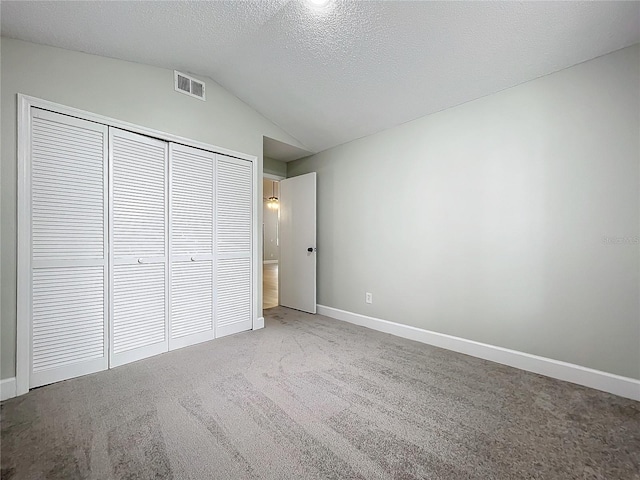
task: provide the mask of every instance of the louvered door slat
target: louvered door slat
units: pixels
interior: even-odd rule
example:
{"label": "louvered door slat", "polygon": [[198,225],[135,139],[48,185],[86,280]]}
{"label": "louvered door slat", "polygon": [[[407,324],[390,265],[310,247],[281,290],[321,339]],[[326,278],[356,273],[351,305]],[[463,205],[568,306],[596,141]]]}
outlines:
{"label": "louvered door slat", "polygon": [[[161,256],[165,254],[165,203],[166,181],[166,143],[112,129],[112,153],[113,211],[113,248],[115,257],[136,256]],[[142,224],[137,221],[143,220]]]}
{"label": "louvered door slat", "polygon": [[208,332],[212,334],[206,339],[211,339],[213,330],[213,281],[212,260],[207,261],[176,263],[172,264],[171,339],[177,339],[184,336],[202,332]]}
{"label": "louvered door slat", "polygon": [[215,154],[172,143],[170,150],[171,180],[171,273],[170,350],[212,339],[214,338],[213,308],[213,266],[214,184]]}
{"label": "louvered door slat", "polygon": [[[60,124],[61,128],[56,131],[56,137],[51,138],[45,135],[50,130],[51,118],[48,114],[45,118],[34,117],[32,123],[32,141],[41,145],[40,149],[34,149],[32,153],[32,211],[34,215],[32,222],[33,259],[74,258],[72,244],[91,245],[80,253],[82,257],[104,258],[104,166],[105,157],[104,132],[83,129],[73,126]],[[50,164],[52,155],[58,155],[68,160],[69,169],[48,169],[43,166]],[[83,220],[75,224],[67,222],[65,218],[61,218],[60,213],[76,214]],[[80,149],[77,136],[78,132],[87,132],[87,144]],[[75,152],[77,156],[71,157],[65,155],[66,151]],[[86,229],[87,224],[97,228]],[[56,203],[56,209],[51,208],[52,203]]]}
{"label": "louvered door slat", "polygon": [[[104,266],[70,268],[66,267],[35,269],[33,275],[33,372],[37,373],[44,370],[56,368],[71,363],[80,363],[85,361],[104,357]],[[74,274],[65,284],[65,288],[58,287],[53,291],[54,284],[42,280],[43,274],[55,273],[61,270]],[[77,338],[75,334],[85,334],[83,338]],[[55,308],[55,305],[64,305],[64,308]],[[47,325],[56,329],[45,328]],[[56,342],[51,341],[55,338]]]}
{"label": "louvered door slat", "polygon": [[218,300],[217,311],[217,324],[219,328],[225,327],[240,323],[246,322],[251,319],[251,259],[247,257],[245,258],[227,259],[218,259],[217,282],[217,296]]}
{"label": "louvered door slat", "polygon": [[110,128],[112,196],[112,233],[113,255],[111,351],[110,366],[116,366],[163,352],[168,350],[167,325],[167,307],[168,303],[167,282],[168,278],[167,247],[167,196],[168,146],[165,142],[112,128]]}
{"label": "louvered door slat", "polygon": [[217,165],[216,202],[217,226],[216,238],[218,254],[243,252],[250,253],[252,243],[252,170],[250,162],[236,161],[220,156]]}
{"label": "louvered door slat", "polygon": [[184,255],[213,254],[213,181],[214,155],[185,147],[172,145],[171,158],[172,199],[171,206],[172,244],[172,255]]}
{"label": "louvered door slat", "polygon": [[252,169],[251,162],[231,158],[218,155],[216,174],[216,250],[215,293],[216,305],[215,316],[217,337],[252,329],[252,284],[253,280],[252,263],[253,220],[252,215],[253,194]]}
{"label": "louvered door slat", "polygon": [[[149,356],[148,351],[156,353],[167,350],[161,346],[165,343],[165,267],[161,264],[153,265],[114,265],[113,288],[113,305],[112,360],[113,366]],[[135,355],[136,350],[140,351],[145,350],[145,354],[141,356]],[[123,354],[134,350],[132,355],[127,358]]]}
{"label": "louvered door slat", "polygon": [[32,109],[31,132],[30,186],[31,208],[31,355],[30,386],[34,387],[107,368],[106,202],[107,128],[101,125],[37,109]]}

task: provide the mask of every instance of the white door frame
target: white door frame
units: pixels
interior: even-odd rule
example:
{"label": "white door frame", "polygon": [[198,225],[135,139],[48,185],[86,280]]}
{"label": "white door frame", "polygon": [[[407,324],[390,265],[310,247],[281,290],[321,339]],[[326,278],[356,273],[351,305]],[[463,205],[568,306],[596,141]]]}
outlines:
{"label": "white door frame", "polygon": [[[264,220],[263,216],[264,192],[262,192],[261,201],[262,203],[260,207],[261,216],[260,229],[261,249],[262,257],[264,254]],[[273,174],[265,173],[262,174],[263,179],[267,179],[279,182],[286,179],[286,177]],[[264,258],[262,258],[259,268],[260,268],[259,274],[260,287],[262,292],[263,287],[264,275]],[[262,305],[261,303],[260,308],[263,313]],[[262,298],[262,303],[264,302],[264,298]],[[261,181],[261,187],[263,184]],[[278,223],[279,225],[279,218]]]}
{"label": "white door frame", "polygon": [[259,221],[261,217],[262,199],[258,197],[259,187],[258,157],[149,128],[30,96],[18,93],[18,134],[17,157],[18,164],[17,259],[17,314],[16,337],[16,395],[26,394],[29,390],[31,346],[30,339],[32,302],[31,301],[31,219],[30,202],[31,154],[30,147],[31,129],[31,108],[34,107],[90,121],[144,135],[166,141],[193,147],[219,154],[251,161],[252,165],[254,200],[253,205],[253,215],[252,262],[253,278],[252,309],[253,329],[262,328],[265,319],[257,314],[262,312],[262,305],[258,305],[258,293],[261,268],[262,255],[260,253]]}

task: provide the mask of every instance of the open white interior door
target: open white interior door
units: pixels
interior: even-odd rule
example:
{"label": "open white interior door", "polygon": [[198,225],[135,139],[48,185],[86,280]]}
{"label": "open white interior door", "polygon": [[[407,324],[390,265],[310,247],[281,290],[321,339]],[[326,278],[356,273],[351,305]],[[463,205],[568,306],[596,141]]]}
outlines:
{"label": "open white interior door", "polygon": [[280,181],[280,250],[279,283],[280,305],[311,313],[316,313],[316,172],[307,174]]}

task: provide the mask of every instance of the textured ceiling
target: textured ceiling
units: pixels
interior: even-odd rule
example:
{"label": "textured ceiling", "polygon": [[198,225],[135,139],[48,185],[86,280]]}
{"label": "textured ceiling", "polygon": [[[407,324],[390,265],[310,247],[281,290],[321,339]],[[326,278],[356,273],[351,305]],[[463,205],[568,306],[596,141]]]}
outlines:
{"label": "textured ceiling", "polygon": [[305,1],[263,1],[251,2],[1,2],[2,35],[15,38],[209,76],[316,152],[553,72],[640,41],[640,2],[362,2],[333,0],[325,10],[312,9]]}

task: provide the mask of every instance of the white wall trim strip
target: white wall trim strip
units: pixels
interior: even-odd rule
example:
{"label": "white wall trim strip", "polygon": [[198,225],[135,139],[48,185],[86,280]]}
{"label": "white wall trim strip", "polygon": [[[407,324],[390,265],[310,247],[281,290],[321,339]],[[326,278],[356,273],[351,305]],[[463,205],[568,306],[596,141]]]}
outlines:
{"label": "white wall trim strip", "polygon": [[254,321],[253,326],[253,328],[251,329],[255,330],[264,328],[264,317],[259,317]]}
{"label": "white wall trim strip", "polygon": [[16,396],[16,380],[15,376],[10,378],[0,380],[0,402]]}
{"label": "white wall trim strip", "polygon": [[640,401],[640,380],[625,377],[569,363],[504,348],[418,328],[321,305],[317,305],[317,313],[332,318],[386,333],[498,363],[557,379],[603,391],[634,400]]}

